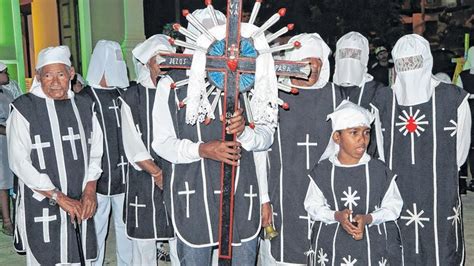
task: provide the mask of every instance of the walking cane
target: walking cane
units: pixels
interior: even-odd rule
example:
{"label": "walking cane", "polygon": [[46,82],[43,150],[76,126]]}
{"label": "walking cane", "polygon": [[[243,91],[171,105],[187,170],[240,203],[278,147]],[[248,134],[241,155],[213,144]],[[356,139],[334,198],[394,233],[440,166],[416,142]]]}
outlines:
{"label": "walking cane", "polygon": [[76,238],[79,253],[80,261],[81,266],[85,266],[85,259],[83,250],[82,245],[82,238],[81,233],[77,219],[77,217],[75,217],[74,222],[74,226]]}

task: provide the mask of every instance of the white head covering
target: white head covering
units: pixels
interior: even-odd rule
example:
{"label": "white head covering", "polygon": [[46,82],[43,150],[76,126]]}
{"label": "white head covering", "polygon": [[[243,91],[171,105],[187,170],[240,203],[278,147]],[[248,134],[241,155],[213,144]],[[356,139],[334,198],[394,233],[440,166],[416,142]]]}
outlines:
{"label": "white head covering", "polygon": [[0,62],[0,72],[4,71],[7,67],[4,63]]}
{"label": "white head covering", "polygon": [[126,64],[123,58],[121,47],[116,41],[99,40],[96,45],[90,59],[89,67],[87,75],[87,81],[92,86],[98,86],[103,76],[105,75],[105,79],[108,87],[117,87],[124,88],[129,86]]}
{"label": "white head covering", "polygon": [[[329,80],[330,74],[330,65],[328,57],[332,53],[329,47],[320,36],[319,34],[315,33],[303,33],[293,37],[287,43],[292,43],[296,41],[300,41],[301,45],[298,49],[292,49],[285,53],[285,59],[288,60],[299,61],[305,58],[313,57],[318,58],[322,61],[322,66],[319,78],[317,82],[307,89],[317,89],[321,88],[325,86]],[[289,79],[285,79],[287,84],[291,83]]]}
{"label": "white head covering", "polygon": [[335,111],[327,116],[327,120],[331,119],[332,127],[332,133],[327,147],[325,151],[321,157],[319,161],[324,160],[338,154],[339,150],[339,145],[334,142],[332,136],[336,131],[345,129],[359,127],[363,126],[371,128],[371,124],[374,120],[374,115],[364,108],[347,100],[343,100],[339,106],[337,107]]}
{"label": "white head covering", "polygon": [[168,36],[161,34],[157,34],[152,36],[143,42],[137,45],[132,51],[135,60],[134,60],[136,71],[137,78],[137,82],[148,88],[155,88],[155,87],[150,77],[150,71],[146,65],[149,60],[155,55],[158,64],[164,61],[157,53],[175,53],[175,48],[168,42],[169,38]]}
{"label": "white head covering", "polygon": [[449,74],[447,74],[443,72],[438,72],[440,73],[435,74],[435,78],[442,82],[450,84],[452,84],[451,79],[448,75]]}
{"label": "white head covering", "polygon": [[340,86],[361,86],[372,78],[371,76],[367,74],[368,68],[367,68],[369,56],[369,47],[368,40],[361,34],[357,32],[349,32],[340,38],[336,44],[335,63],[335,71],[333,77],[333,82]]}
{"label": "white head covering", "polygon": [[[37,71],[43,67],[47,65],[60,63],[65,65],[71,68],[71,63],[70,59],[71,54],[68,46],[55,46],[51,47],[48,47],[40,51],[38,55],[37,62],[35,68]],[[43,98],[47,98],[42,89],[40,81],[35,77],[32,84],[30,89],[30,93],[32,93],[38,96]],[[70,97],[74,94],[69,90],[68,93]],[[70,87],[70,81],[69,84]]]}
{"label": "white head covering", "polygon": [[468,51],[468,54],[465,62],[463,68],[463,70],[467,70],[468,69],[470,70],[470,74],[474,74],[474,47],[470,47]]}
{"label": "white head covering", "polygon": [[427,102],[430,99],[434,89],[432,79],[432,72],[433,60],[428,41],[421,36],[416,34],[409,34],[400,38],[395,45],[392,51],[392,56],[394,60],[395,68],[397,74],[395,82],[392,87],[399,104],[405,106],[411,106]]}

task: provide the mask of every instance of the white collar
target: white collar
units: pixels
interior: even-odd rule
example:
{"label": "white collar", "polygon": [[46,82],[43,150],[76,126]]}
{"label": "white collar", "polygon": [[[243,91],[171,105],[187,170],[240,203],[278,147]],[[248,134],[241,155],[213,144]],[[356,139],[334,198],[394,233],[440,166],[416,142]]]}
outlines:
{"label": "white collar", "polygon": [[329,161],[335,165],[335,166],[348,168],[350,167],[354,167],[366,164],[371,160],[371,157],[365,152],[357,164],[350,165],[344,164],[341,163],[338,159],[337,154],[332,155],[334,156],[329,157]]}

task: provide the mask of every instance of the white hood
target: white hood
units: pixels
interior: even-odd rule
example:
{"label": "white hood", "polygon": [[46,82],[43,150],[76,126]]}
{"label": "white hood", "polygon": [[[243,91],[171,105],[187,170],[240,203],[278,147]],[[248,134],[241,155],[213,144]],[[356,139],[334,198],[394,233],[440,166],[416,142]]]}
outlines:
{"label": "white hood", "polygon": [[102,78],[105,74],[105,79],[108,87],[117,87],[124,88],[129,86],[129,82],[127,74],[127,70],[120,45],[116,41],[100,40],[97,43],[91,56],[87,76],[88,85],[95,86],[99,85]]}
{"label": "white hood", "polygon": [[365,82],[369,81],[371,76],[367,74],[368,69],[369,49],[368,39],[358,32],[349,32],[340,38],[336,44],[335,61],[335,71],[333,77],[333,82],[340,86],[357,86],[361,87]]}
{"label": "white hood", "polygon": [[424,103],[429,101],[432,95],[434,89],[433,82],[439,82],[432,79],[432,74],[433,60],[428,41],[421,36],[416,34],[410,34],[404,36],[397,41],[392,51],[392,56],[394,60],[395,68],[397,74],[395,82],[392,87],[399,104],[405,106],[411,106]]}
{"label": "white hood", "polygon": [[[310,57],[318,58],[322,61],[322,65],[318,81],[312,86],[306,89],[319,89],[325,86],[329,80],[330,76],[330,65],[328,57],[332,53],[329,47],[320,36],[319,34],[315,33],[303,33],[293,37],[287,43],[292,43],[298,40],[301,44],[301,47],[297,49],[292,49],[285,53],[285,60],[299,61],[305,58],[312,58]],[[290,85],[290,80],[286,77],[284,82]]]}

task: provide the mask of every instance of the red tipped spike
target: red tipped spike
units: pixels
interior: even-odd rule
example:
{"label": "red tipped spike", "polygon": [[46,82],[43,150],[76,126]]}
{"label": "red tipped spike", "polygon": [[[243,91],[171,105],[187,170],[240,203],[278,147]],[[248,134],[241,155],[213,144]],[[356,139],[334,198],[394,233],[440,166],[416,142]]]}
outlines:
{"label": "red tipped spike", "polygon": [[172,46],[173,44],[174,46],[175,42],[174,38],[169,38],[168,41]]}
{"label": "red tipped spike", "polygon": [[176,83],[171,83],[170,85],[170,89],[175,89],[176,87]]}
{"label": "red tipped spike", "polygon": [[180,101],[178,105],[179,105],[179,108],[183,108],[185,105],[186,104],[182,101]]}
{"label": "red tipped spike", "polygon": [[288,24],[287,27],[288,30],[293,30],[294,28],[294,24]]}
{"label": "red tipped spike", "polygon": [[280,9],[279,9],[278,13],[281,17],[285,16],[286,12],[286,8],[282,8]]}
{"label": "red tipped spike", "polygon": [[181,26],[179,23],[175,23],[174,25],[173,23],[173,27],[174,31],[179,31],[179,30]]}
{"label": "red tipped spike", "polygon": [[282,108],[285,110],[289,110],[289,106],[290,107],[288,103],[286,102],[282,104]]}
{"label": "red tipped spike", "polygon": [[256,128],[255,127],[255,123],[251,122],[253,123],[249,123],[249,127],[252,129]]}
{"label": "red tipped spike", "polygon": [[185,17],[190,14],[189,10],[187,9],[183,9],[182,11],[182,15]]}
{"label": "red tipped spike", "polygon": [[205,126],[206,125],[209,125],[211,122],[211,118],[207,117],[206,117],[204,121]]}
{"label": "red tipped spike", "polygon": [[298,41],[295,41],[294,43],[294,47],[299,48],[301,45],[302,44]]}
{"label": "red tipped spike", "polygon": [[291,88],[290,93],[295,95],[299,93],[299,90],[296,88]]}
{"label": "red tipped spike", "polygon": [[206,0],[204,1],[206,6],[211,5],[212,5],[212,0]]}

